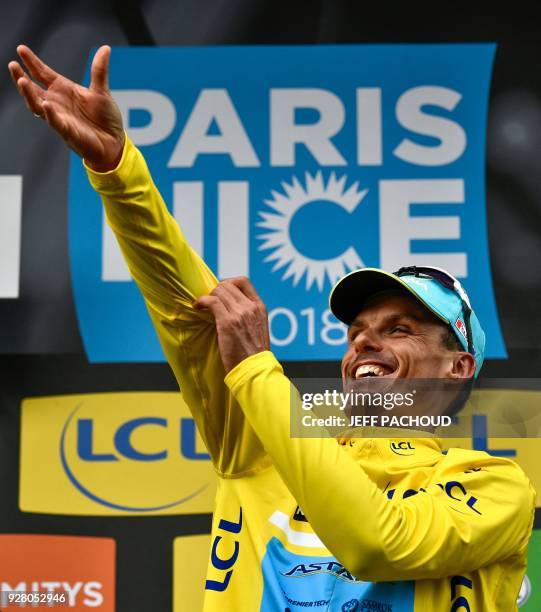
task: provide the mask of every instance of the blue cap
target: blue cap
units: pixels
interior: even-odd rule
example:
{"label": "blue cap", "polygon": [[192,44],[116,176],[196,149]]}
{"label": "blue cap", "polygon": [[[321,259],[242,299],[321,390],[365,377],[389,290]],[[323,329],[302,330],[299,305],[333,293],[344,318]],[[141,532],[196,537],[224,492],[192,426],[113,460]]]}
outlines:
{"label": "blue cap", "polygon": [[[430,268],[454,280],[454,289],[444,286],[440,281],[422,274],[408,273],[398,275],[374,268],[363,268],[349,273],[336,283],[329,296],[329,307],[333,314],[341,321],[350,326],[368,298],[379,292],[400,289],[405,290],[412,295],[441,320],[451,327],[464,349],[468,351],[467,334],[463,300],[471,307],[468,296],[458,281],[446,271],[436,268]],[[474,377],[478,375],[484,360],[485,342],[485,334],[475,313],[471,309],[470,322],[473,348],[472,353],[476,361],[476,371]]]}

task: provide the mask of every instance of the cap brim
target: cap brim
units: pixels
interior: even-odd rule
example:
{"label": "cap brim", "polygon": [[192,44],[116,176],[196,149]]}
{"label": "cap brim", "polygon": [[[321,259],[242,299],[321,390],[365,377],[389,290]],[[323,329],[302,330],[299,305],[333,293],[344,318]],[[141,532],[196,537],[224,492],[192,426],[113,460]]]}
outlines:
{"label": "cap brim", "polygon": [[352,323],[368,299],[372,296],[383,291],[402,290],[413,296],[442,321],[449,323],[425,301],[408,285],[398,277],[381,269],[371,268],[366,268],[359,270],[355,270],[339,280],[332,290],[329,297],[329,307],[332,312],[339,320],[348,325]]}

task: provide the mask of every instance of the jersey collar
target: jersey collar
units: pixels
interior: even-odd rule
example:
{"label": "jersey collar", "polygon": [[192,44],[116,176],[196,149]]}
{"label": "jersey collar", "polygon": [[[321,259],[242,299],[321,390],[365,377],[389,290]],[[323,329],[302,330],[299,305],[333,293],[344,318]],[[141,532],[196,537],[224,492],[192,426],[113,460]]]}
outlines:
{"label": "jersey collar", "polygon": [[442,449],[442,441],[429,432],[399,428],[366,427],[349,430],[338,439],[339,444],[349,447],[354,454],[364,454],[370,449],[384,459],[391,459],[416,463],[432,459],[436,455],[441,457]]}

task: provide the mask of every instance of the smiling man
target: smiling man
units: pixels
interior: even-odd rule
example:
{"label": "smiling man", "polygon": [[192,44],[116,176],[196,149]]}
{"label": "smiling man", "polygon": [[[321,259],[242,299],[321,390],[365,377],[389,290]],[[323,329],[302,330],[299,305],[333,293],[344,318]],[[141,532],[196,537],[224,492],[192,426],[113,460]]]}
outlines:
{"label": "smiling man", "polygon": [[379,392],[416,393],[415,401],[392,406],[395,415],[434,416],[454,414],[462,407],[481,368],[484,357],[485,335],[462,287],[456,279],[443,270],[431,267],[405,267],[393,275],[380,270],[367,268],[348,274],[336,285],[331,294],[330,305],[335,315],[348,325],[348,348],[342,360],[342,383],[345,391],[365,390],[367,377],[376,376],[377,384],[370,385]]}
{"label": "smiling man", "polygon": [[[81,87],[55,72],[24,46],[17,49],[30,75],[15,61],[8,65],[13,79],[33,114],[45,120],[84,159],[91,183],[101,196],[105,210],[132,274],[142,292],[165,353],[209,451],[219,479],[206,584],[205,611],[296,611],[311,608],[341,612],[513,611],[524,571],[534,508],[534,492],[522,471],[511,461],[457,448],[443,455],[439,441],[422,431],[406,440],[404,431],[385,430],[385,439],[354,431],[344,438],[293,438],[290,434],[290,408],[301,401],[270,349],[266,309],[245,277],[220,282],[188,244],[153,183],[143,157],[124,134],[121,116],[108,88],[109,47],[101,47],[93,58],[90,88]],[[375,377],[391,381],[425,378],[469,384],[483,363],[484,335],[461,287],[441,269],[403,269],[392,275],[380,270],[356,270],[337,284],[329,302],[336,316],[350,326],[348,345],[341,367],[345,386]],[[455,410],[451,403],[442,402],[433,412]]]}

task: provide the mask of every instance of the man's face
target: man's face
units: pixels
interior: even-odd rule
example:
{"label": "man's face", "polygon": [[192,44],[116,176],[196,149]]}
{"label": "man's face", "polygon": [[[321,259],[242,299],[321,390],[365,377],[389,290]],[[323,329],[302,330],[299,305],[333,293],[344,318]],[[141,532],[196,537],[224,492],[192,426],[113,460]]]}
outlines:
{"label": "man's face", "polygon": [[413,297],[401,292],[394,292],[377,295],[369,300],[359,313],[348,330],[348,348],[342,360],[341,370],[344,388],[349,386],[347,381],[363,379],[367,377],[431,379],[436,378],[454,378],[454,362],[457,352],[445,348],[442,341],[443,328],[442,323]]}

